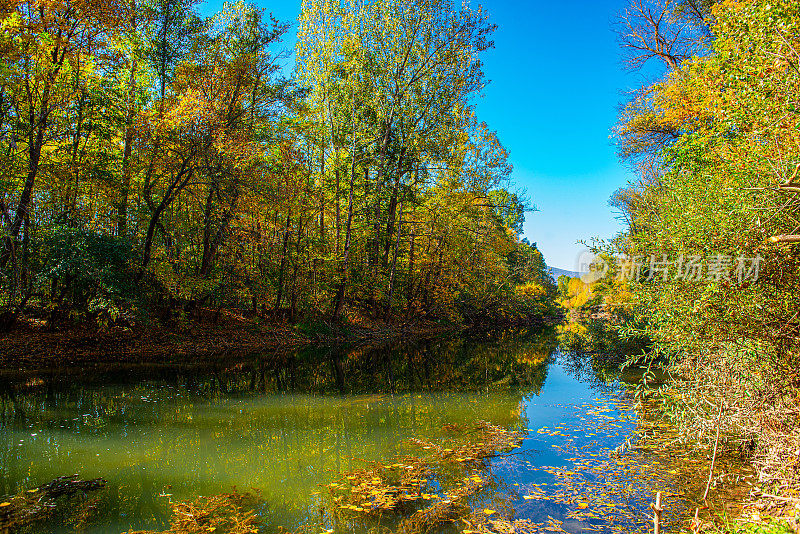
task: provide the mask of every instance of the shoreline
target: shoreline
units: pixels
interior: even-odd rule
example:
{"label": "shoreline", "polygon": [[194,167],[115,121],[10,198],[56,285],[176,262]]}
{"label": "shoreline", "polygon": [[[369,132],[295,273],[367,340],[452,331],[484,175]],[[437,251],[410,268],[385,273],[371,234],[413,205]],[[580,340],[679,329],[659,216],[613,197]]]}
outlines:
{"label": "shoreline", "polygon": [[48,328],[43,321],[28,320],[9,331],[0,333],[0,371],[27,371],[65,366],[117,363],[134,364],[163,364],[212,362],[234,356],[273,351],[278,352],[302,348],[309,345],[387,343],[397,340],[403,341],[465,331],[471,329],[468,325],[419,320],[335,325],[324,322],[291,324],[286,322],[262,323],[228,312],[223,312],[220,321],[190,321],[178,326],[150,326],[144,325],[127,328],[114,327],[103,331],[83,325],[76,325]]}

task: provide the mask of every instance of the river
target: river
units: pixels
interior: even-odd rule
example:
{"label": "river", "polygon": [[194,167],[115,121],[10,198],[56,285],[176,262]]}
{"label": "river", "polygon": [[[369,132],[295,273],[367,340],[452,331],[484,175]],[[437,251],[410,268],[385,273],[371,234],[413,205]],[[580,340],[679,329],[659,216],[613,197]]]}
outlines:
{"label": "river", "polygon": [[[521,445],[481,464],[482,490],[469,498],[469,506],[497,518],[529,520],[533,530],[579,532],[649,531],[649,505],[657,489],[669,494],[666,522],[683,520],[705,477],[703,458],[694,459],[637,442],[642,432],[659,428],[660,423],[647,424],[623,377],[581,356],[560,352],[554,334],[519,331],[468,336],[454,335],[387,348],[311,347],[288,353],[250,356],[204,364],[164,366],[100,365],[78,370],[31,373],[5,371],[0,377],[0,494],[11,496],[64,475],[77,473],[81,479],[105,478],[107,485],[22,531],[117,533],[141,529],[167,529],[171,503],[229,491],[258,490],[261,502],[256,511],[265,532],[302,527],[312,532],[369,530],[379,523],[332,521],[326,486],[348,472],[419,453],[412,440],[437,443],[447,439],[453,426],[469,427],[481,421],[520,433]],[[443,530],[458,531],[466,527],[457,522]],[[431,491],[444,489],[431,481]]]}

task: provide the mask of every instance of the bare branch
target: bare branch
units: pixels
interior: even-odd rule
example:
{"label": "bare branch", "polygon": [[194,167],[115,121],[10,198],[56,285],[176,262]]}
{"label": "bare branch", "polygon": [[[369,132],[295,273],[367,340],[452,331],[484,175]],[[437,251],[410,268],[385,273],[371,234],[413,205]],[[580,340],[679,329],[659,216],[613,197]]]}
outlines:
{"label": "bare branch", "polygon": [[707,2],[700,0],[632,0],[631,4],[619,15],[615,24],[615,29],[621,46],[627,54],[625,64],[628,69],[637,70],[641,68],[651,59],[661,59],[671,71],[677,71],[682,62],[703,52],[710,35]]}
{"label": "bare branch", "polygon": [[800,243],[800,235],[778,235],[770,237],[770,242],[777,243],[791,244]]}

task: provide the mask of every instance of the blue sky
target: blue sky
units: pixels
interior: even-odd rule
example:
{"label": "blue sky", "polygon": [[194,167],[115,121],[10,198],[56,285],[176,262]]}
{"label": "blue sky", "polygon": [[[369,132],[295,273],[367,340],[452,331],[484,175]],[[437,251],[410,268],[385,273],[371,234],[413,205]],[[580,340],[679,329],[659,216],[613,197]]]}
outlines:
{"label": "blue sky", "polygon": [[[548,1],[472,0],[472,4],[482,4],[498,27],[494,35],[495,48],[485,54],[485,73],[490,82],[477,106],[479,119],[487,122],[510,152],[514,168],[513,181],[526,192],[539,211],[527,214],[523,232],[529,240],[537,243],[550,266],[573,270],[577,256],[583,248],[577,241],[612,237],[621,227],[607,201],[612,192],[626,183],[630,176],[628,169],[619,162],[609,136],[615,123],[618,103],[623,100],[626,92],[643,84],[642,76],[622,70],[619,50],[611,25],[614,15],[624,7],[626,0],[572,0]],[[296,21],[300,11],[300,0],[274,2],[256,1],[282,21]],[[211,0],[202,7],[206,15],[222,6],[222,0]],[[291,49],[295,40],[296,24],[284,42]]]}
{"label": "blue sky", "polygon": [[478,106],[479,115],[497,132],[502,143],[509,149],[514,167],[514,181],[526,190],[539,212],[526,214],[524,235],[537,244],[549,265],[570,270],[575,268],[576,257],[583,248],[576,241],[611,237],[622,228],[607,203],[609,195],[629,179],[628,171],[619,161],[609,136],[616,119],[617,107],[625,92],[641,84],[641,77],[624,71],[621,66],[619,48],[610,22],[625,4],[625,0],[562,0],[558,2],[539,1],[520,4],[512,1],[496,0],[484,4],[498,28],[494,35],[495,48],[487,53],[485,71],[491,82]]}

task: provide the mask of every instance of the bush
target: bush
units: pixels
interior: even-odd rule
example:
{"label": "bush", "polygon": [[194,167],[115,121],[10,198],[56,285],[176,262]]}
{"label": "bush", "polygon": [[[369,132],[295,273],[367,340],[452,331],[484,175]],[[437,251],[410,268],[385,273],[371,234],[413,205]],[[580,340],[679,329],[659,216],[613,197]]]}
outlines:
{"label": "bush", "polygon": [[129,241],[85,230],[61,226],[46,229],[36,247],[36,256],[38,263],[36,279],[44,294],[49,294],[51,304],[58,308],[65,308],[83,312],[102,323],[113,322],[119,318],[122,307],[133,294],[132,249]]}

